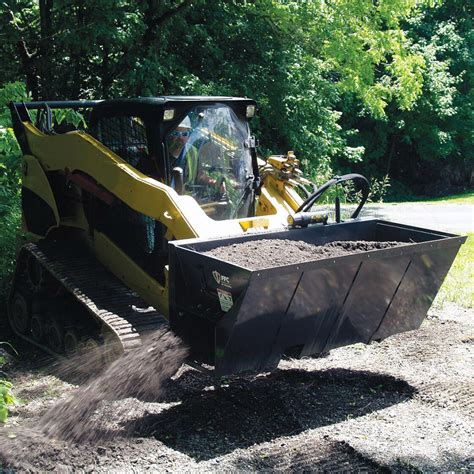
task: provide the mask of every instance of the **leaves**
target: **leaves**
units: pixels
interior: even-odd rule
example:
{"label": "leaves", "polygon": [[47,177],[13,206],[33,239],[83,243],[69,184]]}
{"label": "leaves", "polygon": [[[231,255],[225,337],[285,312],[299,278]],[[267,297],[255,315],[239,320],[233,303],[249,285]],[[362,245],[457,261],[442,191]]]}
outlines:
{"label": "leaves", "polygon": [[[473,46],[472,9],[467,2],[424,0],[257,0],[252,2],[214,0],[143,2],[135,0],[55,0],[41,18],[38,3],[32,0],[4,1],[6,14],[0,18],[0,33],[5,40],[0,46],[4,67],[0,72],[0,86],[6,84],[0,93],[0,127],[9,127],[8,110],[2,107],[10,100],[25,100],[25,87],[18,79],[25,80],[31,93],[41,99],[65,99],[184,94],[248,96],[258,100],[259,112],[252,125],[265,153],[293,150],[306,166],[306,170],[321,180],[352,167],[380,178],[386,174],[404,181],[420,181],[421,163],[437,161],[440,170],[446,159],[465,171],[472,156],[472,56]],[[85,122],[72,111],[55,111],[57,123],[68,122],[82,128]],[[2,132],[2,146],[9,157],[16,154]],[[2,156],[2,176],[8,171],[8,183],[16,180]],[[52,25],[48,35],[40,25],[47,19]],[[25,45],[24,51],[17,48],[20,41]]]}
{"label": "leaves", "polygon": [[[6,380],[0,379],[0,422],[3,423],[7,421],[8,415],[8,407],[17,403],[17,401],[13,393],[13,387],[12,383]],[[16,352],[10,344],[4,342],[0,342],[0,345],[8,345]],[[0,357],[0,368],[4,362],[4,358]]]}
{"label": "leaves", "polygon": [[8,406],[16,404],[16,399],[12,391],[13,385],[9,382],[4,380],[0,380],[0,422],[5,423],[8,417]]}
{"label": "leaves", "polygon": [[20,168],[20,150],[11,127],[10,115],[7,105],[10,100],[26,100],[25,84],[16,82],[4,85],[0,90],[0,217],[2,224],[0,236],[0,297],[4,297],[6,276],[13,270],[15,255],[15,240],[21,217],[20,210],[20,191],[21,187]]}
{"label": "leaves", "polygon": [[83,115],[77,111],[72,109],[59,109],[53,110],[54,118],[55,122],[59,125],[64,123],[67,124],[72,124],[76,129],[82,128],[86,128],[87,126],[85,119]]}

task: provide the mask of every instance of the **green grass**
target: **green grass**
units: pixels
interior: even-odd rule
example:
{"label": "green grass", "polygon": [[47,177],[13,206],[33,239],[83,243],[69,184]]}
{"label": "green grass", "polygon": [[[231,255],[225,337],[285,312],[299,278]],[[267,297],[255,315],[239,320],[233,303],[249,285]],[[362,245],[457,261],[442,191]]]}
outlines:
{"label": "green grass", "polygon": [[419,196],[407,197],[400,200],[394,201],[387,201],[387,203],[424,203],[431,204],[429,203],[438,204],[474,204],[474,191],[466,191],[462,193],[439,197],[433,197]]}
{"label": "green grass", "polygon": [[434,304],[440,306],[449,302],[453,302],[465,308],[474,308],[474,233],[470,233],[467,240],[462,246],[436,298]]}

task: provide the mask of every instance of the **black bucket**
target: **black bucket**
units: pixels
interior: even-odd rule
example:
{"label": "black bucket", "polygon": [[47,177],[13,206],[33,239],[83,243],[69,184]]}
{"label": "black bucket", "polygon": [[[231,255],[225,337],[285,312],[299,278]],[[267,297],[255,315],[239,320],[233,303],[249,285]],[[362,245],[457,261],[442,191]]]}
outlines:
{"label": "black bucket", "polygon": [[[312,226],[308,228],[203,241],[198,239],[170,242],[170,326],[190,345],[193,357],[200,362],[214,365],[217,376],[248,371],[274,370],[285,353],[297,358],[321,354],[335,348],[355,343],[381,340],[391,335],[419,328],[465,237],[378,220],[362,220],[337,224]],[[218,246],[260,239],[291,239],[319,245],[334,241],[400,241],[406,245],[260,270],[251,270],[202,254]]]}

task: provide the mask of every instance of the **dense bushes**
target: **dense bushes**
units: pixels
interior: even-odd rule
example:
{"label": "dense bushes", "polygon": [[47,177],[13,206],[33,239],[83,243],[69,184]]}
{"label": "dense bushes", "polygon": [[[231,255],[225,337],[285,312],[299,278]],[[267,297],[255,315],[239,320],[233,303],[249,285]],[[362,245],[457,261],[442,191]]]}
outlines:
{"label": "dense bushes", "polygon": [[11,127],[10,115],[7,106],[8,100],[25,100],[26,96],[25,88],[22,83],[11,83],[0,89],[0,220],[2,225],[0,235],[0,298],[4,300],[6,279],[13,268],[15,257],[15,238],[20,222],[21,215],[20,210],[20,180],[19,165],[20,150]]}

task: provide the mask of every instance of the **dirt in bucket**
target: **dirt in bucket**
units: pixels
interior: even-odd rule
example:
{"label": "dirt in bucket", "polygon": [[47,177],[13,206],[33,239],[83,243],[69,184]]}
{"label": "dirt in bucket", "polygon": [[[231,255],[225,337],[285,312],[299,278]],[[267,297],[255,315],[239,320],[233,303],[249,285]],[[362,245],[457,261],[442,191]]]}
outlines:
{"label": "dirt in bucket", "polygon": [[96,443],[101,440],[109,439],[115,436],[114,430],[107,432],[100,428],[101,408],[102,402],[132,397],[140,399],[158,398],[162,391],[166,382],[176,373],[183,363],[188,352],[180,339],[168,330],[159,330],[145,340],[140,347],[125,354],[113,363],[100,375],[76,390],[67,398],[53,405],[32,428],[25,428],[18,430],[11,428],[0,431],[0,466],[29,470],[29,461],[37,458],[39,453],[45,451],[60,450],[64,442],[83,443]]}
{"label": "dirt in bucket", "polygon": [[306,242],[286,239],[263,239],[243,242],[218,247],[203,253],[205,254],[253,270],[259,270],[287,265],[343,256],[350,254],[366,252],[373,250],[385,249],[403,245],[403,242],[389,241],[384,242],[374,241],[336,241],[321,245],[310,244]]}

